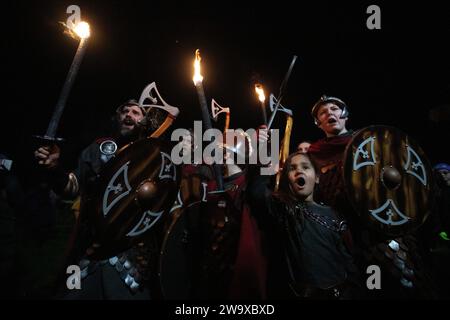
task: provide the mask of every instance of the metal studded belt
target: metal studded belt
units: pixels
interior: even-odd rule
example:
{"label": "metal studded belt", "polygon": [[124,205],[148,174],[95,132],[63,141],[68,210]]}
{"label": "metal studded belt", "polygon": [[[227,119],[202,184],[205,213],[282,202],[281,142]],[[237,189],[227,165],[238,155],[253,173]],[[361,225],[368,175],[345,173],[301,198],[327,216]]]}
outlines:
{"label": "metal studded belt", "polygon": [[91,261],[87,259],[82,259],[79,264],[81,271],[81,279],[85,279],[89,275],[96,271],[97,268],[102,265],[109,264],[118,272],[119,276],[132,293],[134,293],[138,291],[141,285],[140,283],[142,278],[136,267],[129,261],[124,253],[120,257],[116,256],[112,257],[107,260],[97,261]]}

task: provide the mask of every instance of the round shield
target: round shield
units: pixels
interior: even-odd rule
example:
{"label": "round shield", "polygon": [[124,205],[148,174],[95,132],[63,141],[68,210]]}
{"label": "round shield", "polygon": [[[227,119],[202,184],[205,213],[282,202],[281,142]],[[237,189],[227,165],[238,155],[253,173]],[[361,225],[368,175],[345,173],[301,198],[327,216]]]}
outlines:
{"label": "round shield", "polygon": [[91,257],[97,259],[109,257],[131,247],[141,241],[143,237],[157,227],[164,213],[168,211],[176,198],[179,182],[178,167],[172,163],[170,156],[171,150],[169,145],[161,140],[153,138],[146,138],[129,144],[120,150],[116,156],[105,164],[87,199],[86,206],[89,216],[93,223],[94,235],[93,253]]}
{"label": "round shield", "polygon": [[178,208],[185,208],[195,204],[199,202],[206,202],[207,192],[207,184],[199,174],[191,170],[187,172],[183,172],[178,192],[177,197],[171,209],[170,208],[170,213],[175,213],[179,212]]}
{"label": "round shield", "polygon": [[195,267],[194,250],[196,249],[194,236],[189,224],[190,220],[187,215],[183,206],[173,211],[171,223],[168,227],[162,243],[158,267],[158,275],[161,294],[164,299],[189,299],[192,293],[193,277],[193,270]]}
{"label": "round shield", "polygon": [[203,180],[205,179],[198,174],[193,166],[185,166],[184,168],[177,199],[170,211],[170,217],[168,218],[161,247],[158,268],[158,275],[161,295],[165,299],[188,299],[191,297],[194,281],[193,275],[195,274],[196,258],[202,248],[197,239],[200,220],[200,209],[201,203],[207,201],[207,185]]}
{"label": "round shield", "polygon": [[385,235],[396,236],[412,231],[422,224],[429,213],[431,202],[431,193],[433,184],[431,167],[428,160],[421,147],[408,136],[394,127],[382,126],[371,126],[362,129],[357,132],[347,146],[344,155],[344,168],[343,173],[347,196],[356,212],[369,226]]}

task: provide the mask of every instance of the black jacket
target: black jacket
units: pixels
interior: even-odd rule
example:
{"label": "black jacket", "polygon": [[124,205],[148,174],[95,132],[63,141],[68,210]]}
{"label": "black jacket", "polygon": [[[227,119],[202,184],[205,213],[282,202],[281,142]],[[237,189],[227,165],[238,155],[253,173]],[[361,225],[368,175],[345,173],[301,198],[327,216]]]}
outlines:
{"label": "black jacket", "polygon": [[269,289],[277,296],[285,296],[291,286],[310,286],[325,289],[344,282],[349,274],[355,271],[351,256],[348,252],[339,233],[310,218],[303,210],[307,210],[327,221],[337,221],[336,215],[330,207],[322,206],[313,202],[295,206],[293,211],[278,198],[272,195],[268,187],[269,177],[256,177],[249,186],[249,194],[252,210],[265,233],[267,253],[269,258]]}

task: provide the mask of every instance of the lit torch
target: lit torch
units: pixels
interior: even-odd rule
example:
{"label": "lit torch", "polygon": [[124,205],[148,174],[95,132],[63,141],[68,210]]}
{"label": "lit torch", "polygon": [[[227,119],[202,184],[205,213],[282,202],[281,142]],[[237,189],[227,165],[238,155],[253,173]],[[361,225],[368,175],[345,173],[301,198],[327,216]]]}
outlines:
{"label": "lit torch", "polygon": [[[195,50],[194,71],[193,81],[196,88],[202,113],[202,118],[205,129],[207,130],[212,128],[211,120],[206,99],[205,94],[202,83],[203,77],[200,72],[200,64],[201,58],[199,49]],[[222,192],[224,190],[223,185],[222,168],[216,163],[214,163],[213,166],[217,183],[218,192]]]}
{"label": "lit torch", "polygon": [[78,71],[86,49],[88,39],[90,35],[90,31],[89,24],[85,22],[80,22],[72,29],[66,31],[73,37],[77,36],[80,40],[77,50],[66,78],[55,108],[45,136],[40,138],[49,141],[49,140],[54,142],[62,139],[56,138],[56,133],[60,119],[64,109],[65,105]]}
{"label": "lit torch", "polygon": [[262,108],[264,124],[267,125],[267,118],[265,104],[265,96],[263,88],[261,84],[255,84],[255,90],[258,95],[258,98],[261,104],[261,108]]}
{"label": "lit torch", "polygon": [[196,88],[202,113],[202,117],[204,124],[206,130],[211,129],[212,125],[209,113],[205,94],[202,82],[203,81],[203,77],[200,70],[200,64],[201,58],[199,49],[195,50],[194,71],[193,81]]}

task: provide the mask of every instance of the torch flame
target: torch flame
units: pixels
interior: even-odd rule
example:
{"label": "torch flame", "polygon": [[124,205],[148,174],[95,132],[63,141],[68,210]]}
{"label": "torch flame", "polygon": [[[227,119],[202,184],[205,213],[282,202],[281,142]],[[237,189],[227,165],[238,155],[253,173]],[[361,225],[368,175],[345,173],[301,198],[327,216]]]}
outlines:
{"label": "torch flame", "polygon": [[200,52],[198,48],[195,52],[194,69],[194,74],[193,81],[195,85],[202,82],[203,78],[203,77],[200,72],[200,60],[201,62]]}
{"label": "torch flame", "polygon": [[83,21],[82,21],[75,26],[73,30],[81,39],[84,39],[89,38],[90,34],[90,28],[88,23]]}
{"label": "torch flame", "polygon": [[255,90],[258,95],[258,97],[260,101],[260,102],[264,102],[265,100],[265,96],[264,91],[261,85],[260,84],[256,84],[255,86]]}

